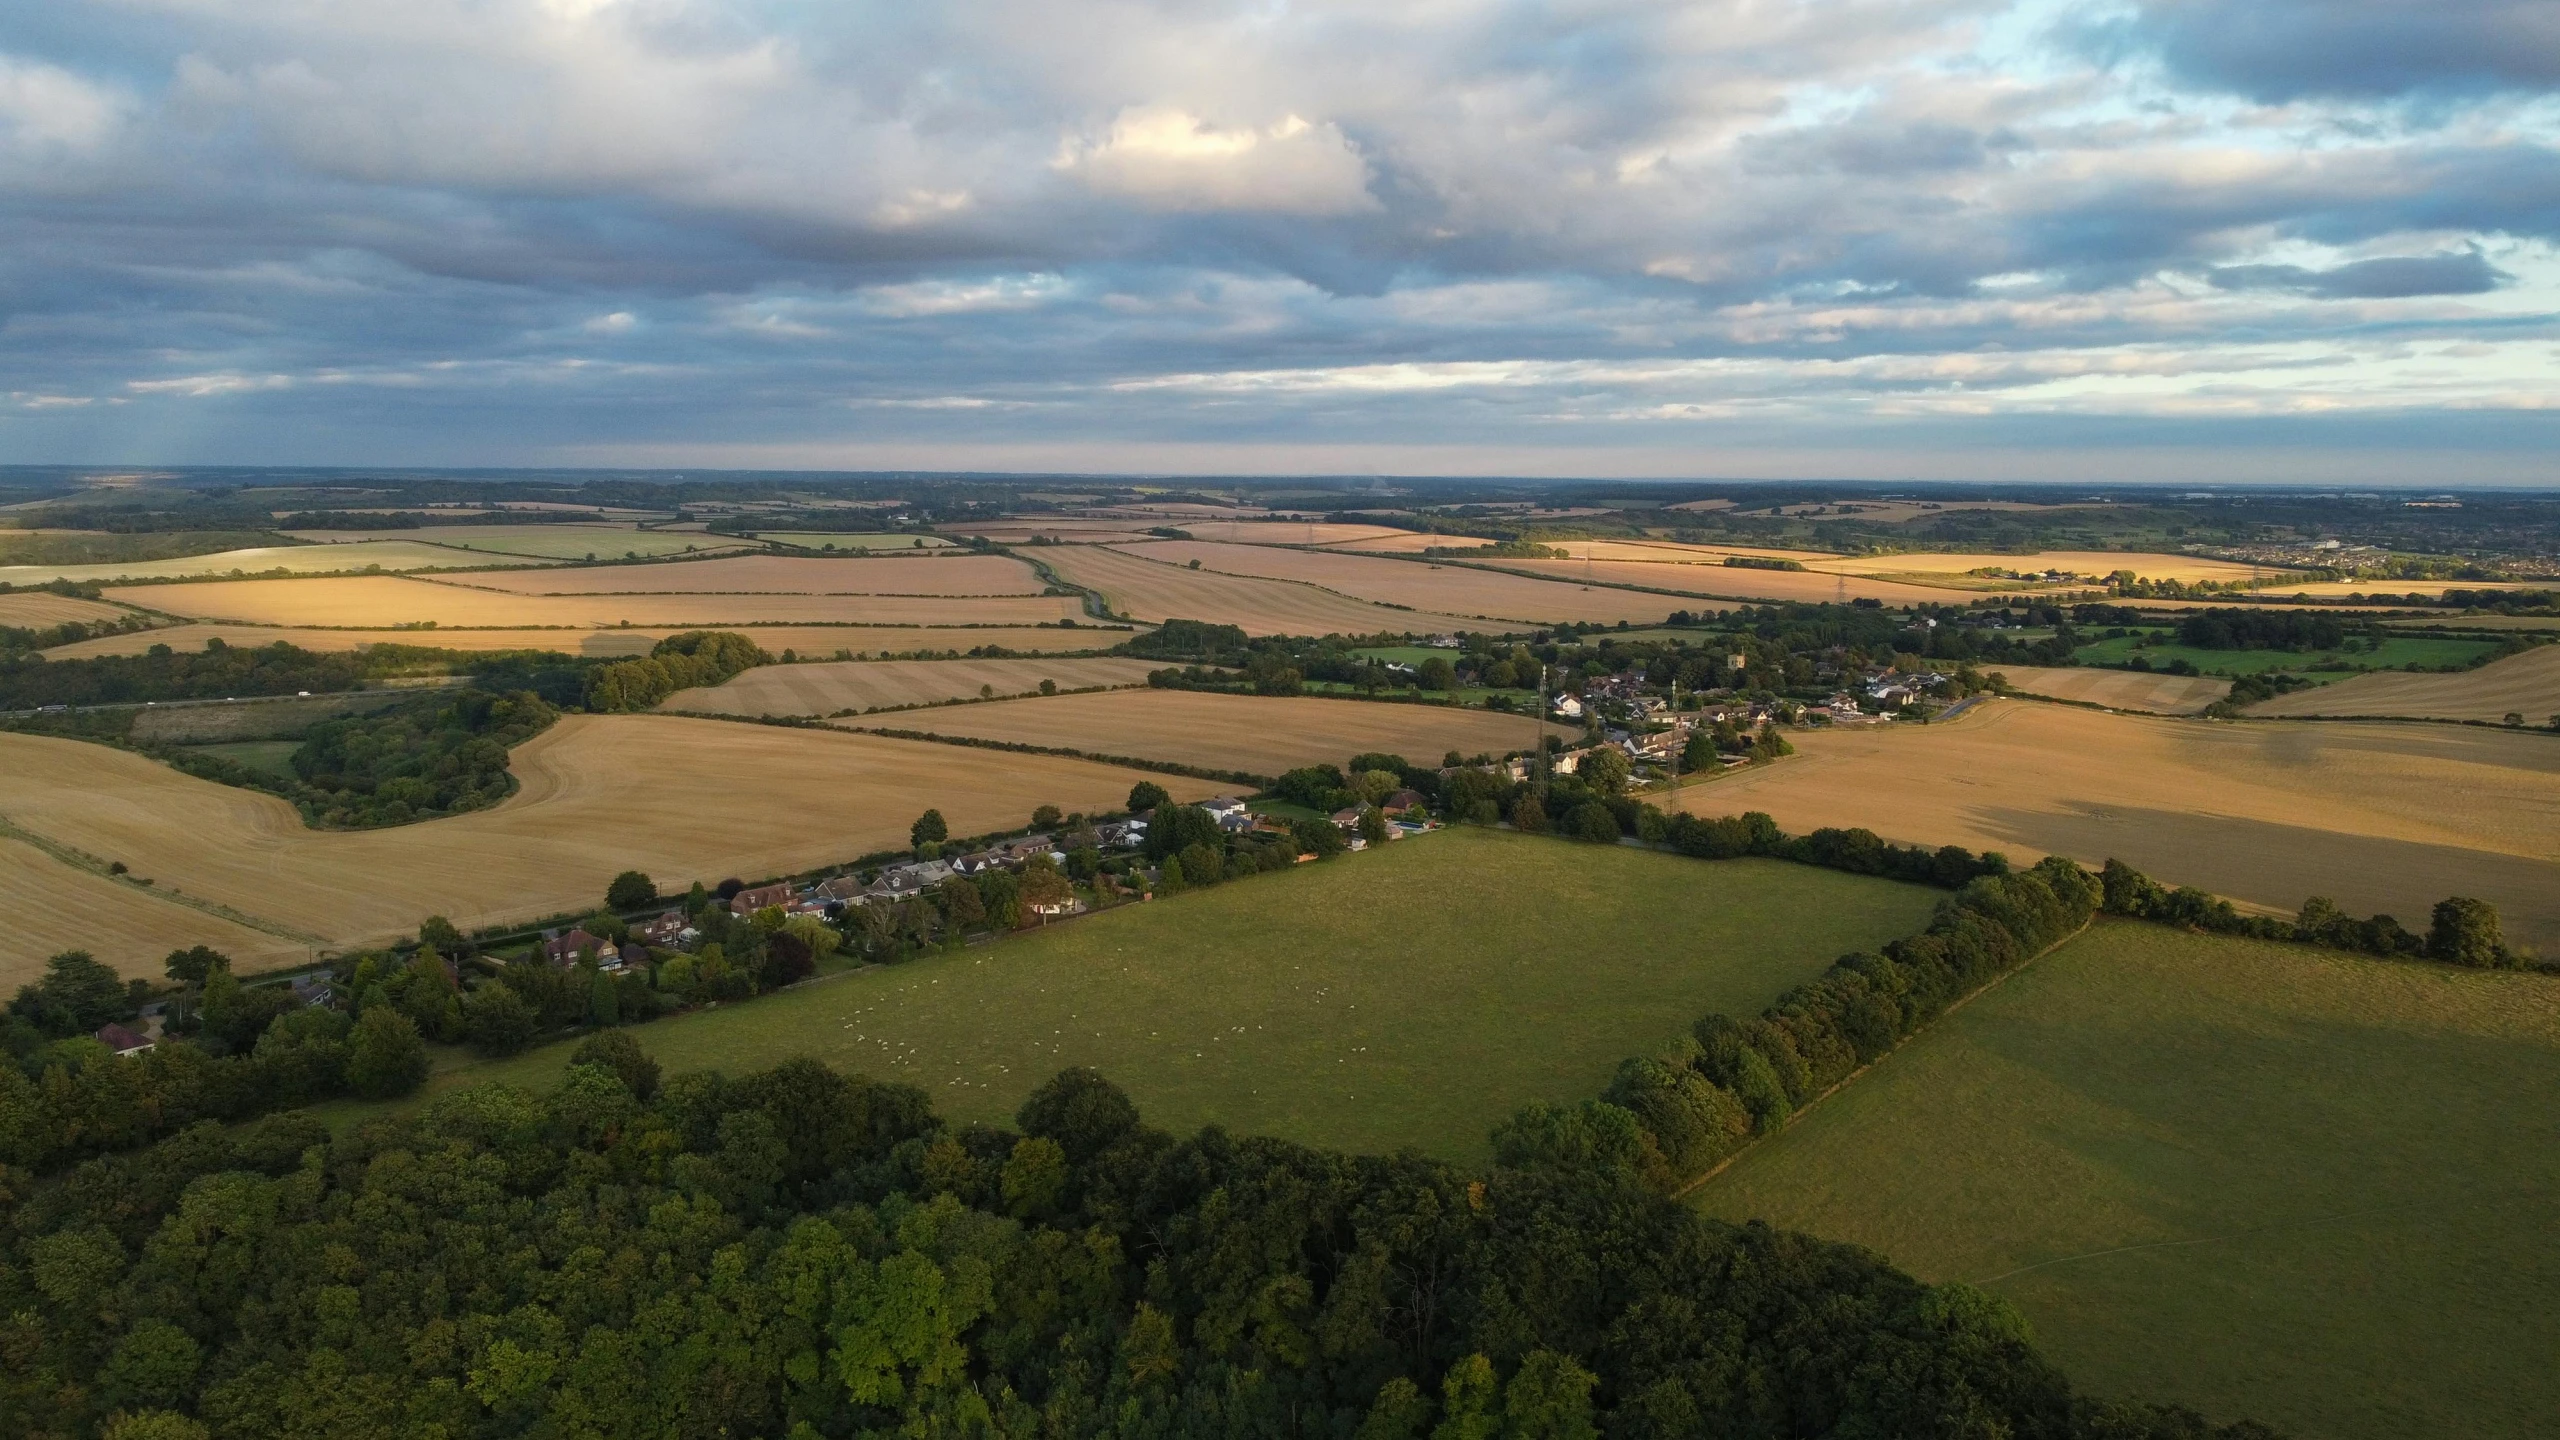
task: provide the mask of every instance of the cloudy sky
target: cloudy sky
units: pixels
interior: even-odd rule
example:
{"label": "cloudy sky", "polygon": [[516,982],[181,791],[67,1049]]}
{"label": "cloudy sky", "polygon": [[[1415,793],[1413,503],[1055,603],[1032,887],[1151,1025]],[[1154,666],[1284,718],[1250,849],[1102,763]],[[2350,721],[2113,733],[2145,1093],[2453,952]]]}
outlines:
{"label": "cloudy sky", "polygon": [[44,0],[0,8],[0,462],[614,465],[1979,478],[2560,482],[2560,7],[2547,0],[1821,0],[1260,0]]}

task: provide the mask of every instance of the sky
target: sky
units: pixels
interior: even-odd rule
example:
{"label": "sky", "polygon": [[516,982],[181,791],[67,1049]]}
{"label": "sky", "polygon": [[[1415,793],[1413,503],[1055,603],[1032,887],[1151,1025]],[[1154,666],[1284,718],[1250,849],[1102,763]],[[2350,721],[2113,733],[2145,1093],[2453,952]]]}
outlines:
{"label": "sky", "polygon": [[2560,7],[2547,0],[1823,0],[1317,0],[941,0],[51,0],[0,6],[0,463],[512,465],[2560,485]]}

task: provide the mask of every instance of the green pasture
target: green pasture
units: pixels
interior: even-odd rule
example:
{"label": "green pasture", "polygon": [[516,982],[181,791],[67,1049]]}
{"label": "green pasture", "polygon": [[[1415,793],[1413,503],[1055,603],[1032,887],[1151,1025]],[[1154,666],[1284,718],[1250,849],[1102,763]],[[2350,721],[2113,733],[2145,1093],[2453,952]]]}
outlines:
{"label": "green pasture", "polygon": [[1930,1282],[1965,1280],[2005,1296],[2027,1316],[2042,1351],[2095,1391],[2188,1404],[2219,1420],[2249,1415],[2300,1438],[2498,1440],[2550,1434],[2560,1397],[2551,1323],[2560,1280],[2560,976],[2465,971],[2105,922],[1936,1025],[1702,1188],[1692,1199],[1715,1216],[1755,1219],[1869,1246]]}
{"label": "green pasture", "polygon": [[[2083,665],[2122,665],[2137,655],[2146,657],[2154,670],[2165,669],[2172,660],[2184,659],[2208,675],[2252,675],[2284,670],[2322,684],[2369,670],[2403,669],[2413,664],[2431,669],[2466,666],[2497,647],[2489,641],[2394,635],[2374,649],[2306,651],[2205,649],[2175,644],[2136,648],[2137,635],[2080,645],[2073,655]],[[2350,665],[2353,669],[2318,669],[2325,664]]]}
{"label": "green pasture", "polygon": [[[1939,896],[1931,890],[1771,861],[1701,862],[1658,852],[1459,829],[1091,916],[959,953],[849,974],[782,994],[639,1026],[630,1032],[670,1070],[752,1071],[798,1055],[926,1088],[946,1118],[1006,1123],[1032,1088],[1066,1065],[1094,1065],[1129,1090],[1151,1122],[1180,1132],[1206,1124],[1371,1153],[1409,1146],[1464,1161],[1483,1158],[1488,1127],[1528,1100],[1572,1101],[1598,1092],[1623,1057],[1672,1040],[1707,1010],[1751,1012],[1844,953],[1920,929]],[[564,1042],[502,1062],[451,1064],[432,1088],[489,1079],[542,1087],[555,1082],[572,1048]]]}
{"label": "green pasture", "polygon": [[290,757],[301,747],[301,740],[285,739],[209,743],[180,747],[190,751],[230,761],[246,768],[285,779],[297,778],[290,764]]}
{"label": "green pasture", "polygon": [[599,560],[623,559],[633,555],[646,559],[685,554],[689,549],[705,551],[733,548],[752,543],[698,532],[648,531],[621,527],[558,525],[491,525],[440,529],[432,544],[474,552],[574,561],[592,556]]}
{"label": "green pasture", "polygon": [[1437,657],[1455,664],[1462,658],[1462,652],[1457,650],[1416,645],[1362,647],[1351,651],[1353,655],[1383,662],[1418,667],[1427,659]]}

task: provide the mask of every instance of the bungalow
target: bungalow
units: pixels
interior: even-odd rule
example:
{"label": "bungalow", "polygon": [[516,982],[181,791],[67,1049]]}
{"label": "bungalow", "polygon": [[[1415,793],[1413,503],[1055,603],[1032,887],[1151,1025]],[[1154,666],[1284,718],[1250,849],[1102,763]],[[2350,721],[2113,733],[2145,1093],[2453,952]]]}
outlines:
{"label": "bungalow", "polygon": [[1361,807],[1353,806],[1336,811],[1330,817],[1331,822],[1337,827],[1347,831],[1356,828],[1363,812]]}
{"label": "bungalow", "polygon": [[865,891],[866,897],[900,899],[911,898],[941,884],[955,873],[950,865],[938,860],[908,863],[883,870],[876,881]]}
{"label": "bungalow", "polygon": [[329,976],[308,974],[294,977],[289,984],[298,1001],[305,1006],[329,1004],[333,997],[333,985]]}
{"label": "bungalow", "polygon": [[1206,811],[1223,832],[1238,832],[1251,828],[1252,818],[1244,802],[1233,797],[1218,797],[1202,802],[1201,808]]}
{"label": "bungalow", "polygon": [[789,885],[779,883],[739,891],[729,902],[732,915],[747,916],[763,908],[787,906],[791,897]]}
{"label": "bungalow", "polygon": [[1121,821],[1105,822],[1095,827],[1098,836],[1104,846],[1116,848],[1135,848],[1144,843],[1148,823],[1141,818]]}
{"label": "bungalow", "polygon": [[607,942],[581,928],[572,929],[565,934],[553,935],[547,932],[539,951],[550,964],[563,968],[571,967],[603,951]]}
{"label": "bungalow", "polygon": [[155,1041],[121,1024],[111,1023],[95,1031],[95,1038],[119,1057],[132,1055],[154,1048]]}
{"label": "bungalow", "polygon": [[1386,816],[1395,817],[1426,804],[1424,797],[1418,792],[1410,789],[1401,789],[1386,797],[1380,808]]}
{"label": "bungalow", "polygon": [[1043,834],[1036,834],[1000,844],[993,850],[1001,862],[1009,867],[1021,865],[1037,855],[1058,855],[1054,836]]}

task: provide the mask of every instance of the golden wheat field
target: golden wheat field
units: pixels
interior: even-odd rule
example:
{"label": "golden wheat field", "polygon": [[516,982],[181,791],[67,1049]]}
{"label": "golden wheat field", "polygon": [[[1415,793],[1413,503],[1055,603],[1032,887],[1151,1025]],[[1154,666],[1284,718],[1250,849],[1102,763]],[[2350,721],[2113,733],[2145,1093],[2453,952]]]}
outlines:
{"label": "golden wheat field", "polygon": [[[1892,605],[1961,602],[1963,594],[1941,587],[1804,571],[1783,571],[1675,561],[1591,560],[1506,560],[1487,561],[1506,570],[1551,579],[1646,587],[1688,597],[1711,597],[1747,601],[1791,601],[1814,603],[1870,598]],[[1675,599],[1674,607],[1700,608]]]}
{"label": "golden wheat field", "polygon": [[506,563],[504,557],[534,557],[558,560],[644,558],[684,553],[736,549],[749,543],[699,532],[643,531],[630,524],[580,525],[570,524],[424,526],[374,531],[287,531],[282,533],[320,543],[344,543],[352,539],[413,542],[468,553],[443,562],[449,564]]}
{"label": "golden wheat field", "polygon": [[2227,723],[2116,714],[2022,701],[1988,700],[1948,723],[1797,734],[1800,755],[1678,791],[1679,808],[1709,816],[1763,809],[1790,830],[1860,825],[1897,842],[1998,849],[2021,861],[2060,852],[2093,864],[2114,855],[2171,884],[2192,884],[2288,913],[2317,893],[2361,912],[2384,911],[2421,930],[2433,902],[2453,893],[2479,896],[2501,906],[2513,934],[2557,957],[2560,953],[2560,748],[2550,737],[2462,727],[2325,722]]}
{"label": "golden wheat field", "polygon": [[2500,722],[2508,713],[2519,714],[2528,726],[2551,726],[2560,715],[2560,645],[2544,645],[2469,671],[2451,674],[2379,672],[2349,678],[2336,684],[2279,696],[2248,708],[2252,716],[2369,716]]}
{"label": "golden wheat field", "polygon": [[0,567],[0,582],[26,587],[62,578],[80,583],[110,583],[122,580],[177,579],[284,571],[297,574],[317,574],[365,570],[369,567],[398,571],[445,567],[530,566],[555,563],[535,557],[464,554],[445,548],[404,540],[342,544],[262,547],[161,560],[67,565],[21,565]]}
{"label": "golden wheat field", "polygon": [[1038,575],[1022,562],[1004,556],[924,551],[873,558],[826,558],[758,554],[703,560],[576,568],[457,577],[453,583],[526,595],[580,595],[653,593],[948,596],[1038,596],[1045,587]]}
{"label": "golden wheat field", "polygon": [[2001,665],[1981,667],[1988,673],[2003,674],[2014,688],[2027,694],[2166,715],[2193,715],[2228,695],[2231,682],[2225,679],[2154,674],[2089,667],[2045,667]]}
{"label": "golden wheat field", "polygon": [[1312,697],[1262,697],[1168,690],[1141,689],[997,702],[845,722],[1060,748],[1267,775],[1315,763],[1340,763],[1354,755],[1378,750],[1430,765],[1452,748],[1468,756],[1530,749],[1544,733],[1572,740],[1580,731],[1487,711]]}
{"label": "golden wheat field", "polygon": [[1418,554],[1433,548],[1466,548],[1494,543],[1486,538],[1458,535],[1421,533],[1397,530],[1383,533],[1374,538],[1336,542],[1322,547],[1348,554]]}
{"label": "golden wheat field", "polygon": [[1184,567],[1196,559],[1205,570],[1316,585],[1361,599],[1409,608],[1528,623],[1579,621],[1658,623],[1687,602],[1620,590],[1535,580],[1473,568],[1375,556],[1202,542],[1160,542],[1119,548],[1119,553]]}
{"label": "golden wheat field", "polygon": [[131,612],[119,607],[92,600],[34,591],[0,595],[0,626],[28,628],[74,622],[127,619]]}
{"label": "golden wheat field", "polygon": [[2260,592],[2269,596],[2302,597],[2317,600],[2354,600],[2371,596],[2376,604],[2398,604],[2403,596],[2416,595],[2435,600],[2451,589],[2483,591],[2516,590],[2550,590],[2556,588],[2554,582],[2407,581],[2386,579],[2282,584],[2266,587]]}
{"label": "golden wheat field", "polygon": [[1481,621],[1458,615],[1396,609],[1373,604],[1309,585],[1182,568],[1095,546],[1076,546],[1043,552],[1042,559],[1071,582],[1101,591],[1115,611],[1151,622],[1179,618],[1239,626],[1252,635],[1307,635],[1427,632],[1485,628]]}
{"label": "golden wheat field", "polygon": [[1040,803],[1093,812],[1119,808],[1136,780],[1152,778],[1180,798],[1200,798],[1230,787],[1055,757],[991,753],[821,729],[796,729],[663,715],[567,716],[513,753],[519,792],[490,810],[373,831],[314,831],[281,799],[196,779],[134,754],[74,741],[0,733],[0,816],[16,826],[287,929],[313,932],[339,947],[382,942],[439,913],[468,929],[595,905],[615,873],[639,868],[668,889],[733,876],[753,880],[906,845],[909,824],[926,808],[940,808],[956,836],[1022,826]]}
{"label": "golden wheat field", "polygon": [[0,897],[5,897],[10,921],[0,928],[0,990],[11,994],[40,975],[47,957],[65,950],[85,950],[126,976],[163,980],[163,960],[170,951],[206,943],[228,955],[245,971],[276,968],[313,958],[309,946],[257,930],[154,894],[155,888],[109,878],[58,859],[20,840],[0,836]]}
{"label": "golden wheat field", "polygon": [[1550,547],[1564,549],[1575,559],[1647,561],[1721,566],[1727,557],[1740,556],[1788,559],[1806,562],[1841,558],[1831,552],[1733,544],[1690,544],[1670,541],[1562,540],[1548,543]]}
{"label": "golden wheat field", "polygon": [[1044,679],[1063,689],[1142,684],[1159,662],[1107,657],[1081,658],[826,662],[765,666],[746,671],[720,686],[682,690],[663,703],[661,709],[735,715],[830,715],[846,709],[929,704],[979,696],[984,689],[1000,697],[1036,692]]}
{"label": "golden wheat field", "polygon": [[1075,597],[959,597],[643,594],[638,595],[530,596],[398,577],[372,576],[298,580],[216,581],[109,593],[173,613],[256,624],[372,628],[429,622],[445,627],[608,627],[623,624],[669,626],[806,622],[894,625],[1028,625],[1076,617],[1082,612]]}
{"label": "golden wheat field", "polygon": [[[640,656],[684,627],[645,627],[598,629],[320,629],[209,623],[195,623],[77,642],[43,652],[52,660],[141,653],[164,642],[179,650],[198,650],[215,637],[230,645],[262,646],[282,642],[313,651],[346,651],[387,643],[467,651],[534,649],[594,657]],[[996,646],[1020,652],[1058,652],[1106,648],[1130,637],[1127,629],[1002,627],[972,628],[794,625],[737,626],[774,655],[790,648],[800,654],[872,656]]]}

